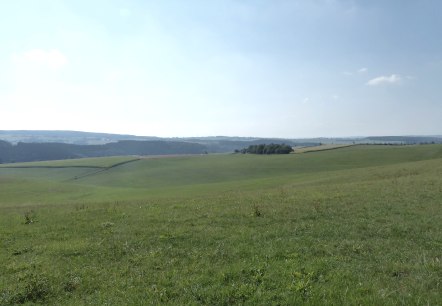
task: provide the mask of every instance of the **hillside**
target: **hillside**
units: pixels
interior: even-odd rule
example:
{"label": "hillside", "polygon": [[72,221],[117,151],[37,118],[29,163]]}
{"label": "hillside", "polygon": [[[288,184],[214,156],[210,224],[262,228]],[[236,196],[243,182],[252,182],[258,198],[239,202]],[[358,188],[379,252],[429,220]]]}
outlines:
{"label": "hillside", "polygon": [[89,157],[121,156],[128,155],[161,155],[184,154],[202,154],[206,153],[206,147],[200,144],[184,142],[160,141],[119,141],[115,143],[109,143],[102,145],[79,145],[60,143],[24,143],[20,142],[16,146],[5,142],[0,143],[0,163],[23,162],[82,158]]}
{"label": "hillside", "polygon": [[[293,154],[281,156],[235,155],[178,156],[145,158],[121,157],[82,159],[51,162],[44,162],[13,164],[5,164],[0,166],[0,170],[3,175],[11,175],[15,177],[30,178],[35,177],[44,180],[52,180],[52,173],[56,173],[56,179],[61,174],[63,179],[80,186],[108,188],[109,194],[115,194],[117,189],[129,188],[132,197],[138,196],[143,198],[146,191],[160,194],[166,189],[183,188],[192,187],[189,192],[193,194],[193,188],[218,188],[230,190],[234,187],[253,186],[257,183],[267,186],[277,186],[286,182],[301,180],[305,184],[311,176],[315,180],[328,178],[353,169],[367,169],[373,167],[379,167],[397,164],[442,158],[442,145],[404,146],[360,146],[348,147],[337,150],[319,151],[312,154]],[[108,168],[108,171],[100,172],[74,181],[75,178],[92,171],[88,168],[97,169]],[[50,200],[51,196],[43,192],[42,201]],[[134,162],[126,164],[127,160],[134,160]],[[127,197],[125,192],[121,199]],[[169,192],[165,193],[170,196]]]}
{"label": "hillside", "polygon": [[50,142],[86,145],[98,145],[125,140],[135,140],[139,141],[154,140],[161,140],[157,137],[149,136],[141,136],[127,135],[104,133],[83,132],[75,131],[65,131],[37,130],[33,131],[29,130],[0,130],[0,139],[16,144],[20,142],[29,143],[46,143]]}
{"label": "hillside", "polygon": [[270,138],[246,137],[227,137],[223,136],[205,137],[186,137],[180,138],[176,137],[170,138],[164,138],[148,136],[140,136],[86,132],[68,131],[34,131],[28,130],[18,131],[12,130],[8,131],[4,130],[0,130],[0,140],[6,141],[12,144],[25,143],[57,143],[81,145],[102,145],[110,143],[114,143],[124,141],[158,141],[175,143],[194,143],[205,146],[205,150],[211,153],[221,153],[232,152],[236,149],[241,149],[250,145],[275,143],[280,144],[284,143],[295,146],[301,146],[315,145],[319,144],[319,140],[314,140]]}
{"label": "hillside", "polygon": [[54,304],[61,305],[96,304],[212,304],[216,305],[249,304],[365,305],[424,304],[436,305],[442,298],[439,286],[441,269],[440,250],[442,243],[442,176],[442,145],[398,146],[371,146],[360,145],[311,153],[272,156],[235,154],[138,158],[130,157],[89,158],[62,161],[0,165],[0,242],[0,304]]}
{"label": "hillside", "polygon": [[149,136],[141,136],[118,134],[101,133],[70,131],[49,131],[43,130],[39,131],[27,130],[0,130],[0,140],[6,141],[15,144],[20,142],[27,143],[62,143],[82,145],[100,145],[108,143],[127,140],[144,141],[149,141],[154,140],[161,141],[184,142],[197,143],[207,145],[216,151],[223,150],[232,151],[235,149],[241,148],[249,144],[272,143],[279,143],[283,142],[288,143],[306,144],[319,142],[318,140],[302,139],[263,138],[255,137],[235,137],[219,136],[197,137],[180,137],[165,138]]}
{"label": "hillside", "polygon": [[[120,139],[126,137],[123,135],[113,135],[113,137],[101,138],[102,140],[107,139],[104,144],[74,144],[70,142],[80,137],[87,142],[95,142],[90,139],[108,134],[101,134],[73,132],[51,132],[47,138],[45,132],[41,135],[37,133],[35,138],[18,138],[26,141],[14,144],[0,139],[0,163],[25,162],[93,157],[119,156],[132,155],[169,155],[192,154],[221,153],[230,153],[242,149],[251,145],[266,144],[271,143],[308,146],[316,145],[319,143],[301,142],[295,142],[287,140],[277,139],[255,139],[233,140],[226,140],[224,137],[203,139],[198,138],[186,139],[168,139],[150,140],[141,140],[140,136],[135,138],[139,140],[119,140],[115,143],[109,139]],[[24,130],[19,133],[11,133],[17,137],[26,135]],[[51,142],[52,139],[64,140],[66,142]],[[35,142],[38,140],[45,140],[48,142]]]}

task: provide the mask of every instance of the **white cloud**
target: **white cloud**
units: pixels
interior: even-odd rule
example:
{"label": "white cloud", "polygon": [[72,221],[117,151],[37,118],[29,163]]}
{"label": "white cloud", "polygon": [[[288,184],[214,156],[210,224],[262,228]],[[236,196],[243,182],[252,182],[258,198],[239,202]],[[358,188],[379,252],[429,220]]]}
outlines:
{"label": "white cloud", "polygon": [[347,76],[352,76],[358,74],[363,74],[367,72],[368,70],[368,68],[364,67],[361,68],[355,71],[344,71],[343,74]]}
{"label": "white cloud", "polygon": [[309,102],[311,100],[307,97],[303,99],[303,103],[305,104]]}
{"label": "white cloud", "polygon": [[13,59],[14,63],[21,65],[32,65],[34,64],[48,67],[52,69],[57,70],[63,67],[67,63],[67,59],[65,55],[58,50],[54,49],[48,51],[40,49],[33,49],[20,54],[14,54]]}
{"label": "white cloud", "polygon": [[397,84],[401,82],[403,78],[399,75],[395,74],[393,74],[389,76],[380,76],[372,79],[367,82],[366,85],[373,86],[393,84]]}

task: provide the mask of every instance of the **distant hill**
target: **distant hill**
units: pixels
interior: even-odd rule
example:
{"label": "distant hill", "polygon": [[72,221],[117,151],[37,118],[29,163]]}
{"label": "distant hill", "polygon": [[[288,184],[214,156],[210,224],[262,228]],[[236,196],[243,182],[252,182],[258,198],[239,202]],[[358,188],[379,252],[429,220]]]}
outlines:
{"label": "distant hill", "polygon": [[206,153],[206,147],[200,144],[183,142],[147,141],[122,141],[100,145],[80,145],[60,143],[24,143],[20,142],[15,146],[1,140],[0,145],[0,163],[7,163],[33,161],[56,160],[89,157],[117,156],[122,155],[160,155],[183,154],[201,154]]}
{"label": "distant hill", "polygon": [[[90,145],[94,146],[122,142],[117,146],[129,145],[126,141],[136,141],[140,142],[151,141],[158,141],[150,144],[158,144],[158,153],[151,154],[163,154],[161,150],[169,146],[169,150],[167,154],[182,154],[183,148],[188,148],[190,143],[192,145],[198,144],[204,147],[203,152],[214,153],[223,153],[232,152],[253,145],[274,143],[279,144],[284,143],[293,146],[309,146],[318,145],[319,141],[298,140],[271,138],[243,137],[212,136],[208,137],[168,138],[152,137],[154,136],[141,136],[114,134],[81,132],[75,131],[48,131],[4,130],[0,132],[0,139],[9,142],[10,144],[23,146],[23,144],[41,143],[56,143],[53,148],[57,150],[62,150],[61,148],[69,148],[69,154],[64,152],[64,155],[79,155],[71,151],[77,151],[79,147],[71,147],[61,146],[61,144],[81,145]],[[128,151],[120,148],[111,150],[112,145],[109,145],[105,151],[107,153],[111,151],[115,153],[122,154]],[[82,148],[80,152],[95,150],[92,146],[91,148]],[[152,147],[149,152],[155,151]],[[100,148],[98,152],[104,152]],[[143,153],[134,153],[137,154],[145,154]]]}
{"label": "distant hill", "polygon": [[150,136],[140,136],[121,134],[115,134],[71,131],[19,130],[0,130],[0,139],[15,144],[20,142],[29,143],[46,143],[50,142],[74,144],[85,145],[92,145],[103,144],[125,140],[135,140],[140,141],[153,140],[157,140],[177,142],[186,142],[208,144],[224,146],[227,142],[231,144],[235,142],[242,144],[255,142],[262,143],[283,143],[304,144],[318,141],[271,138],[245,137],[213,136],[201,137],[165,138]]}
{"label": "distant hill", "polygon": [[407,144],[436,143],[442,143],[442,136],[379,136],[375,137],[370,137],[364,138],[371,141],[380,142],[397,142]]}
{"label": "distant hill", "polygon": [[202,137],[172,138],[163,138],[151,136],[141,136],[71,131],[52,131],[2,130],[0,134],[0,163],[63,159],[86,157],[92,157],[126,155],[154,155],[179,154],[225,153],[243,149],[254,145],[267,144],[285,144],[295,147],[316,146],[322,144],[404,144],[442,143],[442,136],[383,136],[344,138],[318,138],[296,139],[216,136]]}
{"label": "distant hill", "polygon": [[122,140],[137,140],[141,141],[146,140],[158,140],[161,138],[150,136],[139,136],[119,134],[97,133],[73,131],[66,131],[28,130],[0,130],[0,139],[14,144],[19,142],[32,143],[43,143],[50,142],[63,143],[87,145],[104,144],[112,142],[116,142]]}
{"label": "distant hill", "polygon": [[225,153],[240,149],[250,145],[271,142],[266,140],[254,141],[240,141],[209,143],[204,144],[185,141],[172,141],[158,140],[144,141],[124,140],[100,145],[81,145],[65,143],[56,143],[52,142],[46,143],[29,143],[21,142],[14,144],[4,141],[0,141],[0,163],[7,163],[51,160],[72,159],[76,158],[114,156],[133,155],[163,155],[186,154]]}

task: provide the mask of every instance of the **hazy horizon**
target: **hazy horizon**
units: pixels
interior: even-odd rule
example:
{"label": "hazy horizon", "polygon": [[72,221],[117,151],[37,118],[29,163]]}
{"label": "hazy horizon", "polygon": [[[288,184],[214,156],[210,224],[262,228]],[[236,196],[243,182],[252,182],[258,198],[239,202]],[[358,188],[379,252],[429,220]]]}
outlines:
{"label": "hazy horizon", "polygon": [[[296,139],[300,140],[305,139],[324,138],[337,139],[352,139],[372,137],[442,137],[442,134],[410,134],[404,135],[397,134],[395,135],[385,134],[373,135],[375,134],[363,135],[351,135],[329,136],[305,137],[301,136],[296,138],[292,137],[266,136],[234,135],[208,135],[194,136],[190,135],[178,136],[166,136],[148,135],[129,133],[111,133],[100,131],[93,131],[71,130],[60,130],[54,129],[56,130],[0,130],[0,132],[28,132],[28,131],[37,133],[38,132],[49,132],[53,133],[62,132],[87,133],[99,134],[122,135],[120,136],[128,135],[126,136],[145,137],[170,138],[206,138],[215,137],[248,138],[252,138],[291,139]],[[0,138],[1,141],[1,135]]]}
{"label": "hazy horizon", "polygon": [[2,111],[0,130],[66,130],[165,137],[200,137],[213,135],[270,138],[354,137],[403,135],[433,136],[442,134],[442,95],[440,91],[442,75],[442,21],[439,17],[442,5],[439,1],[368,1],[357,0],[271,1],[122,1],[24,0],[3,3],[0,21],[1,30],[0,43],[0,104]]}

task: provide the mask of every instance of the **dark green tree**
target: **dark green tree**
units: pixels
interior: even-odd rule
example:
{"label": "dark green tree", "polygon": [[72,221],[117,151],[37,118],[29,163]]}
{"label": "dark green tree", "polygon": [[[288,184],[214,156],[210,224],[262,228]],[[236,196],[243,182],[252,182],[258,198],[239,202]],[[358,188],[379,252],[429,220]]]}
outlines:
{"label": "dark green tree", "polygon": [[240,150],[241,153],[246,154],[246,153],[253,154],[287,154],[291,153],[294,149],[290,146],[285,144],[274,144],[273,143],[266,145],[267,144],[251,145],[247,148]]}

